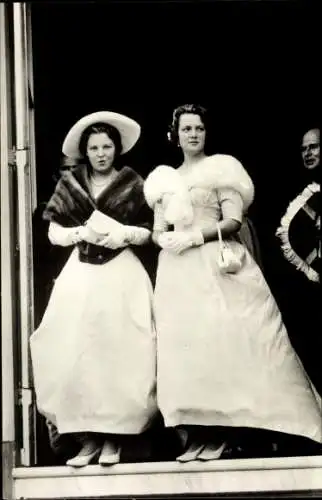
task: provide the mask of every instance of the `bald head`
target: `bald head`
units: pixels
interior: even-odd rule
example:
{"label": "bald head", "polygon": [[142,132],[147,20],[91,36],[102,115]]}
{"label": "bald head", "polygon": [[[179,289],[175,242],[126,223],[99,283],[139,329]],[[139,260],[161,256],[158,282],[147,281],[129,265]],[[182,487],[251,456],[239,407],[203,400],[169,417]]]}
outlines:
{"label": "bald head", "polygon": [[320,130],[316,128],[310,130],[304,134],[302,141],[302,145],[301,150],[302,157],[305,168],[311,170],[315,168],[320,165]]}

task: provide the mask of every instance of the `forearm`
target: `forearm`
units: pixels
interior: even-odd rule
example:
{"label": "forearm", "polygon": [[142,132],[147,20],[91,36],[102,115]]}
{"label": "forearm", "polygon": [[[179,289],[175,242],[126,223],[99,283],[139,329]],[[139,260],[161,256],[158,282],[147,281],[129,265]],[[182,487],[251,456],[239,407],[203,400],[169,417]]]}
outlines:
{"label": "forearm", "polygon": [[[217,224],[211,227],[203,229],[196,229],[191,231],[191,246],[199,246],[205,243],[213,241],[218,239],[218,233]],[[234,219],[227,218],[219,222],[218,224],[220,228],[222,235],[224,239],[234,234],[238,233],[241,226],[241,223]],[[166,231],[155,230],[152,234],[152,241],[158,246],[163,246],[160,243],[160,235],[162,238],[162,234],[167,233]],[[176,231],[172,232],[175,236]]]}
{"label": "forearm", "polygon": [[138,246],[147,244],[150,241],[151,237],[151,231],[148,229],[143,227],[135,226],[125,226],[126,240],[132,245],[138,245]]}
{"label": "forearm", "polygon": [[[224,239],[237,233],[241,227],[241,223],[234,219],[228,218],[223,220],[218,223],[221,231],[222,237]],[[211,241],[218,240],[218,231],[217,225],[210,228],[202,229],[202,234],[205,242],[209,242]]]}
{"label": "forearm", "polygon": [[53,245],[65,246],[69,246],[78,243],[81,239],[79,233],[80,227],[74,227],[72,228],[64,227],[59,224],[55,222],[50,222],[48,233],[48,237],[50,241]]}

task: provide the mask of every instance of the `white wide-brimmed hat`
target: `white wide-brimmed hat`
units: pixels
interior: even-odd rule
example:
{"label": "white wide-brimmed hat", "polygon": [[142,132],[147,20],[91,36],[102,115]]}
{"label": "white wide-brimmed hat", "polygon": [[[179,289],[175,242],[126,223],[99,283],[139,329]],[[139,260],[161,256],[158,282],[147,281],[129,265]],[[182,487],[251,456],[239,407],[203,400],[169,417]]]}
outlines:
{"label": "white wide-brimmed hat", "polygon": [[81,154],[79,150],[79,145],[82,134],[87,127],[96,123],[105,123],[114,127],[120,132],[122,148],[121,154],[128,152],[135,144],[139,138],[141,131],[140,125],[134,120],[124,115],[109,111],[100,111],[85,116],[75,123],[68,133],[63,143],[62,151],[66,156],[78,159],[82,158]]}

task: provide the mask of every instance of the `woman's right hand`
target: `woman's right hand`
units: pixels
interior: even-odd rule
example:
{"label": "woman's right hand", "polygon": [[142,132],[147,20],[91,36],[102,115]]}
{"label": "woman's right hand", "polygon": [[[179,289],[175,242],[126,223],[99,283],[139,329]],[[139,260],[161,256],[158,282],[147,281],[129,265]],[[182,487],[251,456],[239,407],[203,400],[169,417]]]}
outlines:
{"label": "woman's right hand", "polygon": [[49,239],[52,244],[66,247],[67,246],[74,245],[78,243],[86,238],[89,239],[87,232],[83,226],[69,227],[65,227],[53,221],[49,223],[48,235]]}
{"label": "woman's right hand", "polygon": [[166,232],[159,233],[157,237],[157,242],[159,246],[163,249],[169,250],[172,249],[174,243],[173,242],[173,232],[169,231],[164,231]]}
{"label": "woman's right hand", "polygon": [[167,250],[176,254],[180,254],[189,248],[196,246],[202,245],[204,242],[203,236],[201,231],[196,230],[194,231],[189,231],[185,232],[179,231],[165,232],[160,235],[158,240],[161,247]]}

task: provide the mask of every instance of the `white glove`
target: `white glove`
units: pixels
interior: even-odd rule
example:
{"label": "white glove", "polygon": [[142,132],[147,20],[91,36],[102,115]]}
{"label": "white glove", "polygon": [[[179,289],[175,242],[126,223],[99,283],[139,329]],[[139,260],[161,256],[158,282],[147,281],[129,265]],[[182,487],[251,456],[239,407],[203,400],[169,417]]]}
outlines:
{"label": "white glove", "polygon": [[126,230],[124,225],[123,227],[117,228],[112,229],[107,235],[102,238],[96,243],[97,245],[106,247],[111,249],[115,249],[124,247],[128,245],[127,236]]}
{"label": "white glove", "polygon": [[204,243],[204,239],[201,231],[196,230],[187,232],[181,231],[165,232],[161,234],[158,238],[158,243],[162,248],[174,253],[179,254],[191,247],[195,246],[199,246]]}
{"label": "white glove", "polygon": [[135,245],[142,245],[148,242],[151,233],[148,229],[135,226],[124,226],[124,229],[126,233],[126,240],[128,244]]}
{"label": "white glove", "polygon": [[81,226],[78,231],[78,234],[80,238],[80,241],[85,241],[88,243],[94,244],[98,244],[98,243],[101,238],[98,234],[93,231],[90,227],[86,226]]}
{"label": "white glove", "polygon": [[68,246],[76,244],[82,240],[81,232],[83,228],[82,226],[75,227],[71,228],[62,226],[55,222],[50,222],[49,227],[48,233],[48,237],[50,241],[53,245]]}

